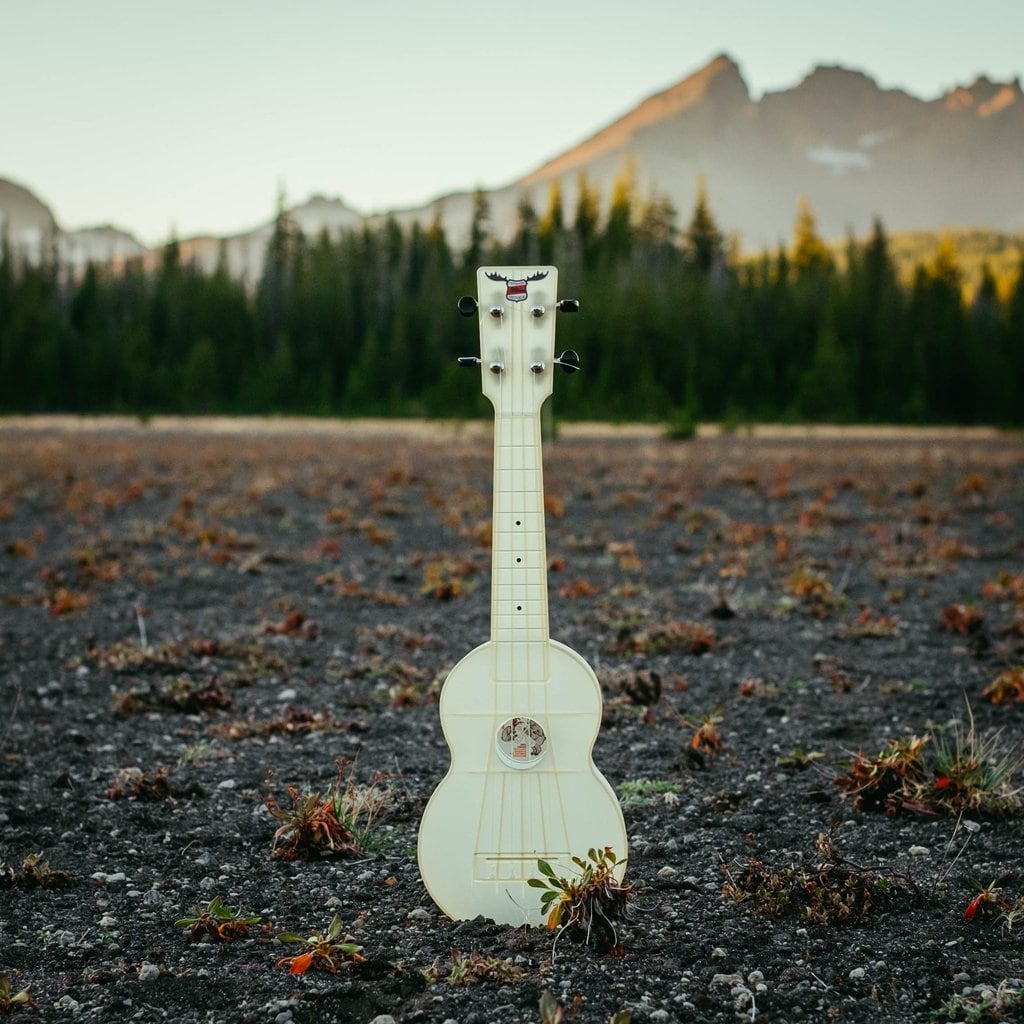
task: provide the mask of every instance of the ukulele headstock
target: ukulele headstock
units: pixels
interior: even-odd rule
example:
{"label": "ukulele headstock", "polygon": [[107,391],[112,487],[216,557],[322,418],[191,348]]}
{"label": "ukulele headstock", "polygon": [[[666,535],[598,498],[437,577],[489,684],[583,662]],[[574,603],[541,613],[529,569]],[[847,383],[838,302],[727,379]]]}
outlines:
{"label": "ukulele headstock", "polygon": [[554,369],[557,365],[570,374],[580,367],[578,355],[571,350],[555,356],[555,312],[576,312],[580,306],[577,300],[557,300],[557,269],[553,267],[480,267],[477,272],[477,299],[466,295],[459,300],[458,309],[465,316],[478,316],[480,339],[480,357],[460,357],[460,365],[480,365],[483,392],[491,401],[497,414],[527,415],[536,414],[552,391]]}

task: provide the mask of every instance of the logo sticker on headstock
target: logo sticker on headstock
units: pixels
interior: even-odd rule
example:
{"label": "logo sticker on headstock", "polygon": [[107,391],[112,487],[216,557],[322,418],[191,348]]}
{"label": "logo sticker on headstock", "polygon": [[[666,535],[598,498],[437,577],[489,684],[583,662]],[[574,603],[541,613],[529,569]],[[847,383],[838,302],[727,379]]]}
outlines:
{"label": "logo sticker on headstock", "polygon": [[525,301],[528,296],[527,286],[530,282],[543,279],[548,276],[548,271],[537,273],[525,278],[512,279],[496,273],[485,273],[488,279],[506,283],[506,300],[513,302]]}

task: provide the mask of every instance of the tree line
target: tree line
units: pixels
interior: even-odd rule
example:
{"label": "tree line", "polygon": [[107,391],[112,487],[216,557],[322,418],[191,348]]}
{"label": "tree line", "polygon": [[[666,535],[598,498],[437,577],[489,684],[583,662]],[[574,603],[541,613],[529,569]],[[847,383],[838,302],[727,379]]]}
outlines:
{"label": "tree line", "polygon": [[305,238],[281,204],[260,280],[249,286],[229,275],[224,257],[210,274],[183,260],[177,242],[167,244],[156,267],[92,265],[75,276],[52,260],[26,266],[5,243],[0,251],[0,412],[301,414],[469,417],[483,412],[480,388],[454,360],[477,349],[476,330],[454,312],[455,298],[475,290],[475,268],[483,264],[556,264],[563,296],[580,297],[581,314],[559,324],[558,345],[580,350],[585,373],[560,383],[554,404],[559,417],[690,422],[794,421],[1024,424],[1018,384],[1024,380],[1024,259],[1011,280],[982,269],[980,284],[969,294],[951,241],[905,279],[897,270],[881,223],[865,241],[849,240],[840,258],[818,236],[812,209],[801,205],[791,242],[756,258],[741,258],[719,228],[703,188],[685,225],[663,197],[640,201],[625,174],[606,203],[582,177],[573,210],[566,210],[556,183],[542,212],[523,200],[514,237],[503,243],[491,236],[486,195],[477,193],[468,242],[454,250],[439,224],[402,229],[393,219],[336,237]]}

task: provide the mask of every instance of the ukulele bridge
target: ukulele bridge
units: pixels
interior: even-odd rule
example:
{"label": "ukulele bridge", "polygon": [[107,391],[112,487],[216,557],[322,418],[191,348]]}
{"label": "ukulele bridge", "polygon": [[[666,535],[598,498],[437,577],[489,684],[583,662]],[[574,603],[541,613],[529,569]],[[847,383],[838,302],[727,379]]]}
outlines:
{"label": "ukulele bridge", "polygon": [[482,882],[524,882],[538,875],[538,858],[556,866],[559,862],[570,863],[570,853],[566,851],[546,851],[542,850],[524,854],[478,853],[474,858],[474,880]]}

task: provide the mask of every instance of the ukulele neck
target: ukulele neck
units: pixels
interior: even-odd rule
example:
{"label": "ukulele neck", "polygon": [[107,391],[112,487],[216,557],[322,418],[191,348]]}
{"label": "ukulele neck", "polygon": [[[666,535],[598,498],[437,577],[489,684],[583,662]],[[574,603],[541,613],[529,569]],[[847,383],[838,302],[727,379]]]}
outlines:
{"label": "ukulele neck", "polygon": [[495,418],[492,561],[491,640],[495,650],[495,667],[500,679],[529,682],[546,679],[549,632],[547,593],[547,577],[540,411],[521,415],[501,414]]}

